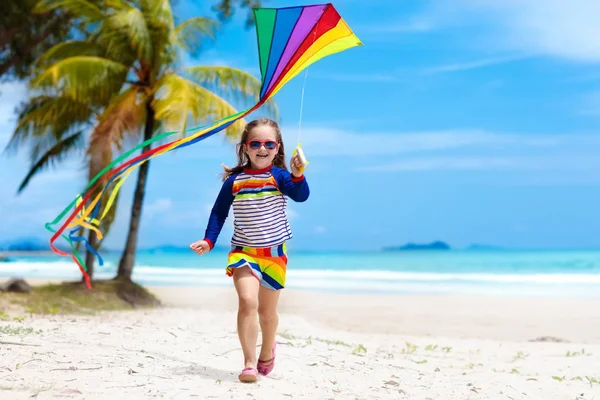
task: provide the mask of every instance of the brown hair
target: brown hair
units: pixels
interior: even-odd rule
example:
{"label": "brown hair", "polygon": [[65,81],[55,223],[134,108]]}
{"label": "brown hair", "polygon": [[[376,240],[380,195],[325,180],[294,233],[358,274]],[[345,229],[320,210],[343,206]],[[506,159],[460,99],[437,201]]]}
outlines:
{"label": "brown hair", "polygon": [[256,127],[266,125],[271,127],[275,130],[276,140],[279,144],[278,151],[273,160],[273,165],[281,168],[287,170],[285,159],[284,143],[283,142],[280,127],[275,121],[265,117],[251,121],[247,124],[244,129],[241,136],[240,141],[236,146],[238,161],[237,166],[230,168],[223,166],[224,171],[223,176],[223,182],[233,174],[242,172],[244,168],[250,168],[250,161],[247,155],[244,151],[243,145],[246,143],[251,132]]}

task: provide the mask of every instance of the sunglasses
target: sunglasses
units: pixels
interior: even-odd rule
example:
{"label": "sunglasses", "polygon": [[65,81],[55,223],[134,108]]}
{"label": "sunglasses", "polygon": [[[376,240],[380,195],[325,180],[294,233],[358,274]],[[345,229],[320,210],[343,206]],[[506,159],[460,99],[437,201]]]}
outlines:
{"label": "sunglasses", "polygon": [[251,149],[255,150],[260,149],[261,146],[264,145],[266,149],[271,150],[277,148],[278,144],[276,141],[265,141],[251,140],[253,141],[248,141],[247,144]]}

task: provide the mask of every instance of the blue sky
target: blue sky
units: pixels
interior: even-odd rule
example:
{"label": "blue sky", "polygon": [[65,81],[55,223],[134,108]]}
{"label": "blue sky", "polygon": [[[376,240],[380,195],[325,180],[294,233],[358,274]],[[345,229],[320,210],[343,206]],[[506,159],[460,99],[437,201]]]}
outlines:
{"label": "blue sky", "polygon": [[[326,58],[308,67],[300,137],[310,163],[306,173],[313,193],[307,203],[289,205],[294,248],[317,250],[334,249],[375,250],[398,243],[443,240],[458,248],[477,242],[512,247],[600,247],[600,156],[600,27],[595,16],[600,15],[600,4],[594,1],[531,0],[526,3],[517,0],[373,1],[339,0],[333,4],[365,45]],[[141,247],[166,243],[184,246],[203,236],[208,214],[220,186],[221,162],[230,165],[235,162],[233,146],[218,135],[196,145],[152,160],[140,240]],[[42,225],[57,215],[86,183],[83,165],[78,159],[38,176],[22,196],[13,195],[27,170],[27,153],[0,158],[1,210],[0,240],[21,236],[49,237]],[[234,65],[259,76],[255,31],[243,29],[244,13],[240,13],[222,29],[215,43],[208,45],[201,57],[188,63]],[[288,153],[297,141],[303,72],[276,94]],[[0,89],[0,144],[3,148],[14,126],[13,106],[26,94],[20,84],[4,84]],[[120,248],[124,240],[135,177],[131,177],[124,189],[115,226],[105,242],[107,247]],[[183,15],[209,15],[211,11],[182,0],[178,10]],[[219,245],[228,244],[231,234],[231,220],[219,238]],[[268,1],[265,6],[286,6],[310,2]]]}

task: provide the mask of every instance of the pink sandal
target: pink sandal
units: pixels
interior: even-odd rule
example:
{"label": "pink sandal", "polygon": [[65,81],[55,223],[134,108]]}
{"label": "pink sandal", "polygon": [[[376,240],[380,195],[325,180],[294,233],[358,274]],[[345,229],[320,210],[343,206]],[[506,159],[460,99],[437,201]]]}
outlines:
{"label": "pink sandal", "polygon": [[[272,354],[272,358],[268,360],[258,360],[257,367],[258,372],[263,375],[265,376],[267,375],[273,370],[276,353],[276,348],[277,342],[275,341],[273,345]],[[269,365],[264,365],[267,364]]]}
{"label": "pink sandal", "polygon": [[239,380],[242,382],[248,383],[255,382],[257,379],[258,371],[254,368],[250,367],[242,370],[241,374],[239,376]]}

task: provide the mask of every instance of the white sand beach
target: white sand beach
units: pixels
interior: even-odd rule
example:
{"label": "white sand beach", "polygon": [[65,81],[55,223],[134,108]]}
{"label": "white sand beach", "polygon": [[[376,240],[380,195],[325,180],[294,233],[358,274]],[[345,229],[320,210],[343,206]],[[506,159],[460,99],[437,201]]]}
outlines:
{"label": "white sand beach", "polygon": [[493,297],[345,295],[287,291],[282,295],[276,366],[272,374],[251,385],[238,382],[237,376],[243,364],[235,327],[236,298],[232,288],[152,288],[166,306],[160,309],[105,313],[95,316],[27,316],[21,321],[0,321],[0,399],[145,399],[152,398],[185,399],[520,399],[584,400],[600,399],[600,302],[591,300],[543,299],[524,299]]}

